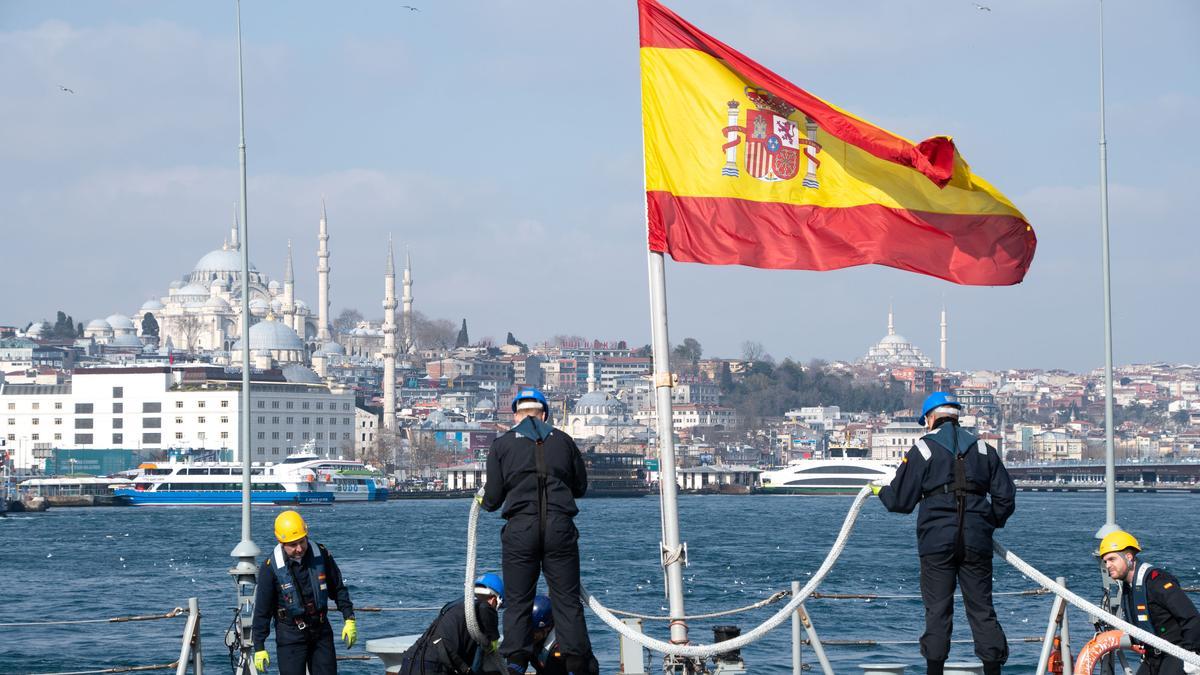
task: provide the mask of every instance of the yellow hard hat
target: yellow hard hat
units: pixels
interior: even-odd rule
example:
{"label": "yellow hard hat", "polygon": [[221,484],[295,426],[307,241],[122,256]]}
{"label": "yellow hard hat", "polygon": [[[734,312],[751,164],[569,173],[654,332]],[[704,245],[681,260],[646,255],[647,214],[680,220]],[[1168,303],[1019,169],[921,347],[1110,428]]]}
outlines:
{"label": "yellow hard hat", "polygon": [[274,529],[277,540],[281,543],[289,543],[297,541],[307,536],[308,532],[307,527],[305,522],[299,513],[293,510],[285,510],[276,517]]}
{"label": "yellow hard hat", "polygon": [[1137,552],[1141,551],[1140,545],[1135,537],[1127,532],[1121,530],[1117,530],[1106,535],[1102,540],[1097,551],[1097,556],[1103,556],[1109,553],[1118,552],[1131,548]]}

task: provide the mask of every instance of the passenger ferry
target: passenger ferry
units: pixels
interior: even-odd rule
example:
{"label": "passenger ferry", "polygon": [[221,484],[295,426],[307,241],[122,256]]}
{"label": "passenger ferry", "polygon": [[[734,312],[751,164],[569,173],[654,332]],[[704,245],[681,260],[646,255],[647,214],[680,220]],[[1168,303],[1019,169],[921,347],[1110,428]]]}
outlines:
{"label": "passenger ferry", "polygon": [[764,472],[760,476],[760,492],[769,494],[828,495],[848,495],[858,493],[862,487],[877,479],[887,482],[891,480],[896,470],[897,464],[868,459],[864,456],[869,450],[863,449],[862,453],[857,452],[858,448],[831,448],[829,458],[795,460],[783,468]]}
{"label": "passenger ferry", "polygon": [[[251,470],[251,499],[252,503],[299,504],[386,501],[388,497],[387,480],[382,473],[357,461],[322,458],[308,451],[289,455],[282,463],[253,466]],[[140,466],[130,485],[114,490],[115,495],[127,498],[131,505],[204,505],[241,504],[243,464],[230,462],[211,462],[173,461],[164,463],[145,463]]]}

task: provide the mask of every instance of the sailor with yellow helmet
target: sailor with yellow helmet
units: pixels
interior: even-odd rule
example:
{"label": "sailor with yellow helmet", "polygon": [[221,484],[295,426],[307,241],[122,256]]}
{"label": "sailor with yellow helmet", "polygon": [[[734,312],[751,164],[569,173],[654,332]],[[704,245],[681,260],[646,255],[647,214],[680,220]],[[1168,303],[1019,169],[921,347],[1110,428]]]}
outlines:
{"label": "sailor with yellow helmet", "polygon": [[353,605],[337,564],[324,546],[309,540],[307,525],[298,512],[287,509],[276,518],[274,530],[278,543],[259,568],[253,626],[254,662],[258,672],[264,672],[271,662],[265,644],[274,619],[279,675],[334,675],[337,671],[332,629],[327,616],[328,601],[333,598],[345,621],[341,636],[347,648],[352,647],[358,638]]}
{"label": "sailor with yellow helmet", "polygon": [[[1194,652],[1200,652],[1200,614],[1181,587],[1178,579],[1164,569],[1139,560],[1140,544],[1129,532],[1117,530],[1102,538],[1097,554],[1101,559],[1110,577],[1122,584],[1122,606],[1126,620],[1176,645]],[[1171,675],[1200,672],[1200,668],[1188,664],[1148,646],[1138,675]]]}

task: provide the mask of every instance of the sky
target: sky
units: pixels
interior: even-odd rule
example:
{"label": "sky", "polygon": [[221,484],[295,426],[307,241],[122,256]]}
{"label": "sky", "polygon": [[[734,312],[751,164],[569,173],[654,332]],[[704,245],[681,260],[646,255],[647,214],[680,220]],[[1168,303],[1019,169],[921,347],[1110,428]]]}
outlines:
{"label": "sky", "polygon": [[[288,239],[296,246],[297,296],[316,305],[316,234],[323,196],[329,213],[333,316],[346,307],[380,318],[387,237],[413,257],[415,307],[429,316],[468,322],[472,336],[537,342],[561,334],[649,343],[636,15],[634,0],[410,0],[417,12],[393,2],[244,1],[243,11],[251,262],[281,280]],[[706,355],[738,357],[744,341],[759,341],[774,358],[856,360],[885,333],[888,306],[895,306],[896,328],[936,360],[940,306],[950,313],[950,367],[1090,370],[1103,364],[1099,172],[1098,3],[1092,0],[984,0],[985,11],[969,0],[798,2],[786,0],[667,0],[680,15],[817,96],[911,140],[949,134],[973,169],[1007,195],[1034,225],[1040,244],[1031,269],[1021,286],[972,288],[879,266],[820,273],[666,263],[671,340],[699,339]],[[238,197],[236,31],[233,2],[3,0],[0,17],[0,229],[5,292],[0,295],[0,324],[21,325],[65,311],[81,322],[115,313],[131,314],[228,237]],[[1115,362],[1197,362],[1200,226],[1190,201],[1200,181],[1200,137],[1193,128],[1200,105],[1200,4],[1189,0],[1111,1],[1103,5]]]}

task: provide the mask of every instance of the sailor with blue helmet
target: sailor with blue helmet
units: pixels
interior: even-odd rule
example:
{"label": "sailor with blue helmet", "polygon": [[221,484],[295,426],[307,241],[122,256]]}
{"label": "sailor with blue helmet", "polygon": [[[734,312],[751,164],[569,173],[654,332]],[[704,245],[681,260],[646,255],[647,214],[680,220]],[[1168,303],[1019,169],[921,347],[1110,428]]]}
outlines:
{"label": "sailor with blue helmet", "polygon": [[499,640],[498,623],[498,609],[504,602],[505,588],[502,579],[496,573],[486,573],[477,578],[474,585],[474,599],[477,622],[488,643],[481,645],[474,641],[467,626],[465,602],[462,596],[445,605],[431,624],[415,643],[403,654],[398,675],[469,675],[483,671],[475,666],[482,661],[483,654],[495,652]]}
{"label": "sailor with blue helmet", "polygon": [[[544,595],[537,595],[533,601],[531,620],[533,628],[533,637],[534,641],[533,658],[530,663],[538,675],[568,675],[568,670],[556,634],[552,604],[550,598]],[[594,656],[590,656],[590,672],[599,672],[598,664]]]}
{"label": "sailor with blue helmet", "polygon": [[504,617],[504,640],[500,650],[512,673],[524,673],[534,656],[534,630],[531,619],[538,578],[543,573],[556,609],[558,641],[568,673],[579,675],[589,673],[590,646],[580,598],[579,534],[572,518],[579,512],[575,500],[584,496],[587,488],[586,466],[576,443],[569,435],[549,424],[549,404],[542,392],[532,387],[520,387],[512,401],[515,426],[492,442],[487,458],[485,489],[479,504],[489,512],[503,508],[502,517],[507,521],[501,531],[503,573],[509,602]]}
{"label": "sailor with blue helmet", "polygon": [[940,675],[949,654],[955,586],[960,586],[978,657],[982,661],[985,675],[998,675],[1008,656],[1007,642],[992,603],[992,531],[1003,526],[1015,509],[1015,487],[995,448],[958,426],[962,404],[947,392],[935,392],[924,400],[919,420],[929,431],[907,452],[889,485],[875,484],[871,488],[889,511],[908,514],[919,506],[917,529],[921,592],[925,607],[926,629],[919,642],[930,675]]}

